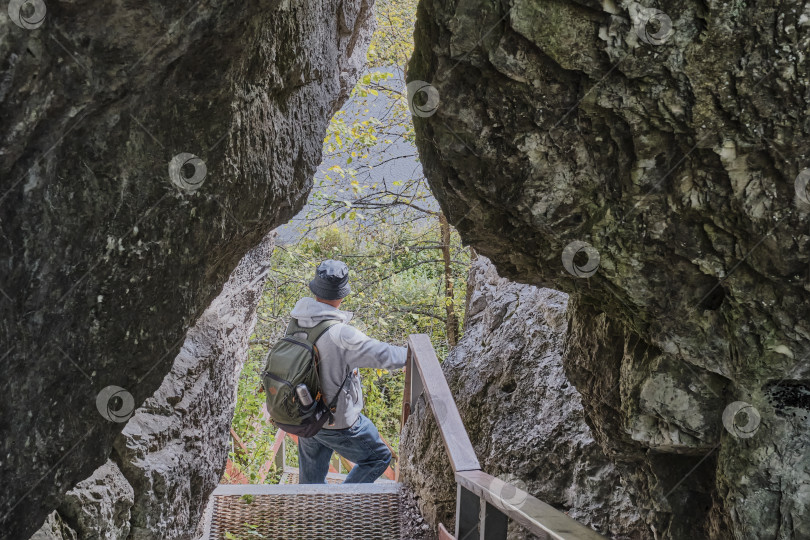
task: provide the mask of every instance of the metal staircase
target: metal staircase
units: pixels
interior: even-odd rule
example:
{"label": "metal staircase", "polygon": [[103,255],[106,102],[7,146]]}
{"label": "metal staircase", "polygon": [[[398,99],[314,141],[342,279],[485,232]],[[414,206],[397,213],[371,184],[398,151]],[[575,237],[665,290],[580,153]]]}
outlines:
{"label": "metal staircase", "polygon": [[401,512],[400,484],[389,481],[371,484],[335,484],[313,485],[284,484],[274,485],[221,485],[214,492],[210,518],[207,522],[205,538],[236,540],[350,539],[365,540],[392,540],[401,538]]}
{"label": "metal staircase", "polygon": [[[395,540],[403,537],[401,484],[397,483],[399,463],[374,484],[343,484],[342,468],[349,469],[354,465],[339,456],[334,457],[326,485],[297,485],[298,470],[285,465],[284,441],[286,434],[278,432],[274,448],[276,465],[284,471],[279,485],[222,484],[213,492],[204,520],[203,540]],[[437,532],[440,540],[505,540],[509,521],[515,521],[531,533],[543,539],[566,540],[603,540],[602,536],[518,488],[482,471],[428,336],[419,333],[409,337],[403,406],[402,425],[407,421],[413,406],[424,401],[434,413],[457,483],[455,531],[452,535],[441,524]]]}

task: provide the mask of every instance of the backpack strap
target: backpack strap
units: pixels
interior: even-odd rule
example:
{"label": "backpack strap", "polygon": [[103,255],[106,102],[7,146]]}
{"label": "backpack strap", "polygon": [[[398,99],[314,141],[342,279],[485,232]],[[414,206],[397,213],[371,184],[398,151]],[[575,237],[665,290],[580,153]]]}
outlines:
{"label": "backpack strap", "polygon": [[332,416],[336,411],[336,407],[339,396],[344,387],[346,382],[349,378],[353,371],[350,369],[344,379],[331,403],[330,402],[327,406],[329,410],[330,420]]}
{"label": "backpack strap", "polygon": [[310,328],[300,326],[295,318],[291,318],[286,330],[286,335],[289,335],[297,333],[305,333],[307,336],[306,340],[312,345],[314,346],[318,339],[332,326],[341,322],[336,319],[330,319],[322,321]]}
{"label": "backpack strap", "polygon": [[[342,321],[335,319],[330,319],[319,322],[316,326],[309,328],[300,326],[295,318],[291,318],[290,322],[286,330],[286,335],[298,333],[305,333],[307,336],[306,340],[312,345],[314,358],[316,363],[316,376],[319,380],[318,384],[320,385],[320,376],[319,369],[320,357],[316,344],[317,340],[332,326]],[[349,370],[331,403],[326,404],[324,396],[320,396],[321,400],[327,408],[327,412],[330,424],[334,420],[333,415],[336,411],[336,407],[339,396],[350,376],[353,371]]]}

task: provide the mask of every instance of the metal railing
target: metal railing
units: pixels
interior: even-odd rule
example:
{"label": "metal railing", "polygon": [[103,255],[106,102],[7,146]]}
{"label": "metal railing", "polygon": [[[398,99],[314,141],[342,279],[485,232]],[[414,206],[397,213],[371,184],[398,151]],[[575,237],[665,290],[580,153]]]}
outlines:
{"label": "metal railing", "polygon": [[424,334],[409,335],[402,417],[403,428],[419,397],[424,395],[435,417],[446,452],[453,467],[457,488],[455,536],[451,536],[440,526],[441,537],[461,540],[502,540],[506,538],[508,521],[513,520],[540,538],[558,540],[604,540],[603,536],[515,486],[482,471],[429,337]]}

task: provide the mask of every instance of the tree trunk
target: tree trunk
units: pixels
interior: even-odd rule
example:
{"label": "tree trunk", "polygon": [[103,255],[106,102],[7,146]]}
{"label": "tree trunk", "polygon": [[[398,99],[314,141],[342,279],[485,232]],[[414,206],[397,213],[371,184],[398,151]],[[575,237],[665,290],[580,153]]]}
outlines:
{"label": "tree trunk", "polygon": [[462,328],[465,332],[468,324],[470,300],[474,291],[474,263],[477,257],[477,253],[471,244],[469,248],[470,263],[468,272],[465,295],[464,314],[464,318]]}
{"label": "tree trunk", "polygon": [[458,323],[455,310],[454,297],[454,284],[452,276],[452,268],[450,248],[450,241],[451,235],[449,222],[443,213],[439,213],[439,218],[441,237],[441,248],[444,265],[445,289],[446,329],[447,340],[450,346],[456,346],[458,339]]}

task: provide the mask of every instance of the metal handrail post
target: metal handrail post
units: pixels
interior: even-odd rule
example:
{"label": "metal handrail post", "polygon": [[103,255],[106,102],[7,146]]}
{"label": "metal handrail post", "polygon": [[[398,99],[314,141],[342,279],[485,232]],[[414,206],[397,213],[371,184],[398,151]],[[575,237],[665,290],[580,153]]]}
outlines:
{"label": "metal handrail post", "polygon": [[[505,540],[510,518],[534,534],[551,540],[604,540],[603,536],[515,486],[482,471],[429,337],[424,334],[409,335],[402,413],[402,428],[407,421],[419,397],[423,395],[436,420],[445,449],[454,471],[457,489],[455,539],[460,540]],[[504,492],[509,492],[511,496],[505,497]]]}

